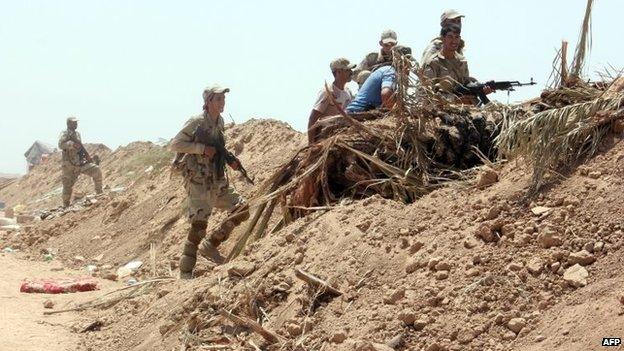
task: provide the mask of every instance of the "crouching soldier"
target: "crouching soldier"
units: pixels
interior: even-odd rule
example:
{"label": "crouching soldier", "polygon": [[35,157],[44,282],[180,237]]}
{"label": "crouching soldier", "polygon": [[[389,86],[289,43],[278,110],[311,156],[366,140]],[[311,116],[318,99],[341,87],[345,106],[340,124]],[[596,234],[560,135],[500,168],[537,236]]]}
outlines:
{"label": "crouching soldier", "polygon": [[81,137],[77,130],[78,124],[78,119],[74,117],[70,117],[66,119],[67,129],[61,133],[58,144],[59,147],[62,151],[62,186],[63,184],[62,196],[63,206],[67,208],[70,204],[73,187],[80,174],[88,174],[93,180],[96,193],[98,194],[102,193],[102,174],[97,162],[92,159],[85,149],[81,141]]}
{"label": "crouching soldier", "polygon": [[[249,217],[248,206],[242,196],[230,187],[225,171],[225,164],[236,170],[240,165],[236,159],[223,154],[225,144],[224,133],[224,122],[221,114],[224,110],[225,94],[230,90],[216,85],[203,90],[203,113],[189,120],[171,142],[171,150],[177,153],[173,166],[182,171],[188,202],[188,214],[191,227],[184,245],[179,264],[181,279],[192,279],[198,252],[215,263],[222,263],[223,259],[218,250],[218,246],[227,239],[234,228]],[[211,214],[213,207],[230,211],[228,220],[206,237],[207,221]]]}

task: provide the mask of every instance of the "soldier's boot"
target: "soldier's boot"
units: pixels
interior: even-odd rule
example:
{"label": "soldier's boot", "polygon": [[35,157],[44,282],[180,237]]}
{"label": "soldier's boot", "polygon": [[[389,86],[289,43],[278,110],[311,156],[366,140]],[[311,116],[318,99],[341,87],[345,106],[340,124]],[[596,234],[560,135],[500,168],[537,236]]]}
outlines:
{"label": "soldier's boot", "polygon": [[220,253],[218,249],[221,243],[227,240],[234,228],[244,221],[249,218],[249,208],[247,204],[241,204],[232,209],[229,219],[222,223],[220,227],[213,231],[207,240],[203,240],[200,246],[199,251],[200,254],[207,259],[221,265],[225,260],[224,258]]}
{"label": "soldier's boot", "polygon": [[63,187],[62,198],[63,203],[63,207],[69,207],[71,202],[72,189],[71,188],[67,189],[66,187]]}
{"label": "soldier's boot", "polygon": [[196,264],[198,246],[206,234],[207,223],[203,221],[193,222],[190,229],[186,240],[184,246],[182,254],[180,258],[179,266],[181,279],[191,279],[192,277],[193,270]]}

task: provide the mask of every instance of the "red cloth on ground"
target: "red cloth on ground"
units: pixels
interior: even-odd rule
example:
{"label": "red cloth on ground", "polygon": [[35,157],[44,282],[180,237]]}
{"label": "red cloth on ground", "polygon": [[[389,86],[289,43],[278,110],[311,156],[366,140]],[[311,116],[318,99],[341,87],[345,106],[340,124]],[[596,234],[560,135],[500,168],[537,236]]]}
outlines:
{"label": "red cloth on ground", "polygon": [[98,290],[99,288],[97,281],[90,277],[83,277],[79,278],[49,278],[37,280],[27,280],[23,281],[20,287],[20,292],[29,293],[39,293],[52,294],[67,293],[89,291]]}

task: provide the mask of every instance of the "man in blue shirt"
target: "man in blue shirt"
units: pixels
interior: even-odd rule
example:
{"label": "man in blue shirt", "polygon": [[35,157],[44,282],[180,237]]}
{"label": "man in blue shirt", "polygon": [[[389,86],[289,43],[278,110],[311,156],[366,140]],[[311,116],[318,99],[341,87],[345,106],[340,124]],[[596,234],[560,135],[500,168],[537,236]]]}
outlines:
{"label": "man in blue shirt", "polygon": [[[396,73],[395,68],[391,65],[387,65],[378,68],[369,76],[358,91],[356,96],[345,110],[350,113],[366,111],[380,107],[391,108],[394,104],[393,94],[395,89]],[[411,48],[398,45],[393,50],[393,54],[405,55],[411,59]]]}

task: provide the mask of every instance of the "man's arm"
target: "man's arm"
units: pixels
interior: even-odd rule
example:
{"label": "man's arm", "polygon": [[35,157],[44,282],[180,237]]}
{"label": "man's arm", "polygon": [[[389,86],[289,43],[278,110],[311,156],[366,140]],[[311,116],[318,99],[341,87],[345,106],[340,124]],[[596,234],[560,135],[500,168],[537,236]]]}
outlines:
{"label": "man's arm", "polygon": [[171,151],[179,153],[194,154],[204,154],[207,147],[205,145],[193,141],[193,134],[198,123],[193,120],[189,120],[185,125],[181,131],[175,136],[170,145]]}
{"label": "man's arm", "polygon": [[394,106],[395,102],[394,92],[392,88],[387,87],[383,87],[381,91],[382,106],[386,108],[390,109]]}
{"label": "man's arm", "polygon": [[74,143],[71,139],[70,141],[69,135],[67,131],[63,131],[60,136],[59,139],[58,145],[59,149],[63,150],[67,150],[74,147]]}
{"label": "man's arm", "polygon": [[309,117],[308,128],[308,144],[312,144],[317,140],[319,129],[317,126],[315,126],[316,123],[322,115],[322,113],[321,112],[316,110],[317,109],[312,109],[312,110]]}
{"label": "man's arm", "polygon": [[394,92],[396,83],[396,73],[393,67],[385,71],[382,76],[381,89],[381,94],[382,106],[386,108],[390,109],[394,106],[395,102]]}

